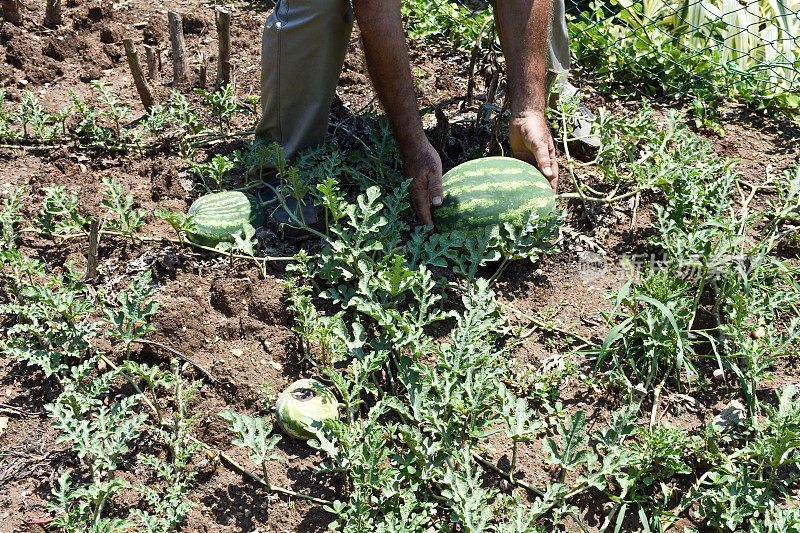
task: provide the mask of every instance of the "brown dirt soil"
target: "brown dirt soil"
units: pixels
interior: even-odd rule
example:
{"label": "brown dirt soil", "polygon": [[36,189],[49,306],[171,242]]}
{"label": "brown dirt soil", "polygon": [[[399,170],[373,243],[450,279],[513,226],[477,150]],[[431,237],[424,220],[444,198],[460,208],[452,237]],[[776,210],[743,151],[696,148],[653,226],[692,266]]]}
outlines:
{"label": "brown dirt soil", "polygon": [[[279,391],[296,379],[313,374],[302,362],[282,283],[283,265],[277,262],[264,280],[254,269],[166,243],[132,244],[122,238],[104,238],[100,247],[98,288],[111,295],[126,287],[133,274],[151,269],[160,307],[150,339],[177,349],[208,370],[215,381],[205,379],[191,408],[202,415],[194,428],[197,437],[247,465],[247,456],[231,444],[231,435],[217,413],[225,408],[264,416],[273,407],[263,402],[262,383]],[[89,81],[100,80],[141,116],[142,111],[122,49],[121,38],[132,37],[140,48],[144,43],[159,47],[164,69],[152,83],[156,99],[164,102],[172,89],[166,10],[182,12],[191,79],[182,91],[194,101],[200,52],[207,56],[212,80],[216,56],[216,37],[212,5],[189,0],[153,3],[135,0],[120,3],[65,1],[63,26],[52,30],[42,26],[44,2],[26,2],[22,29],[5,22],[0,27],[0,83],[10,102],[18,102],[26,89],[33,92],[51,113],[69,103],[68,88],[82,100],[97,102]],[[561,252],[536,264],[514,263],[498,282],[499,299],[530,315],[540,314],[588,338],[604,338],[606,331],[601,313],[612,309],[603,292],[619,288],[623,280],[613,269],[588,282],[579,275],[578,262],[591,242],[608,251],[610,259],[648,249],[650,200],[644,197],[635,212],[633,203],[596,209],[597,226],[590,225],[579,201],[566,203],[570,223],[585,240],[566,239]],[[167,150],[149,155],[84,152],[67,147],[49,151],[0,148],[0,196],[21,185],[29,195],[25,215],[30,220],[38,214],[44,186],[63,185],[78,196],[86,214],[101,214],[102,177],[114,177],[136,200],[134,208],[186,210],[195,196],[183,158]],[[0,354],[0,415],[9,417],[8,428],[0,437],[0,532],[47,531],[47,501],[56,476],[79,463],[66,445],[59,444],[42,406],[58,396],[54,382]],[[217,455],[200,453],[193,463],[201,474],[189,498],[198,504],[182,527],[182,531],[319,531],[332,519],[318,504],[270,495],[221,463]],[[719,155],[742,159],[738,166],[746,180],[757,183],[791,165],[800,145],[798,126],[733,106],[722,111],[727,136],[711,139]],[[411,42],[410,52],[423,105],[437,105],[452,125],[440,144],[447,169],[481,141],[457,121],[474,117],[474,110],[458,108],[466,92],[466,55]],[[261,3],[239,3],[234,11],[233,42],[237,102],[258,91],[261,28],[269,8]],[[278,445],[282,460],[269,465],[269,476],[275,484],[323,498],[342,497],[337,481],[312,475],[312,468],[323,458],[303,443],[284,437]],[[340,99],[333,118],[358,112],[375,102],[355,33],[337,91]],[[604,423],[621,399],[611,390],[591,391],[575,376],[567,379],[560,394],[567,410],[585,409],[591,426]],[[669,400],[663,419],[691,430],[707,423],[736,392],[717,388],[699,399],[702,406],[696,413],[683,408],[677,399]],[[80,270],[86,268],[86,243],[57,247],[37,237],[24,237],[22,247],[57,268],[72,259]],[[566,346],[551,335],[535,333],[515,352],[520,367],[536,370]],[[545,468],[542,442],[522,444],[518,463],[521,479],[541,486],[556,475]],[[603,496],[589,494],[579,501],[585,524],[594,529],[602,523]],[[488,453],[501,467],[510,464],[511,442],[498,434],[489,441]],[[606,106],[614,113],[630,113],[627,106],[592,91],[590,82],[584,83],[590,106]],[[132,358],[168,364],[168,354],[148,345],[135,347]],[[797,362],[786,360],[771,387],[798,381],[800,373]],[[268,230],[262,235],[271,255],[291,255],[298,247],[282,243]],[[172,234],[165,222],[150,219],[143,233],[162,238]],[[575,354],[572,358],[582,374],[591,373],[590,363]],[[424,117],[432,139],[439,135],[432,112]],[[121,345],[102,346],[115,358],[122,357]],[[183,373],[200,380],[204,376],[188,363]],[[234,128],[249,130],[254,125],[242,117]],[[582,169],[577,178],[592,181],[592,169]],[[132,457],[127,475],[135,478],[136,462]],[[768,197],[759,195],[752,207],[764,206]],[[216,146],[213,150],[232,151],[236,144]],[[571,190],[565,172],[561,188]]]}

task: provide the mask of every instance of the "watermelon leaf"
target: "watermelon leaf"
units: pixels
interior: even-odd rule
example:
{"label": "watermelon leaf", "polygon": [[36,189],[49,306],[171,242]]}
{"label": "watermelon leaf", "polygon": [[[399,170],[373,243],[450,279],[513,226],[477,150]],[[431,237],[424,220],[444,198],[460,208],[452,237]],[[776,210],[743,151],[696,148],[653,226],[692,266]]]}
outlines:
{"label": "watermelon leaf", "polygon": [[[453,271],[458,274],[463,275],[469,281],[474,281],[479,267],[489,262],[494,261],[500,258],[500,254],[496,249],[498,237],[497,227],[487,227],[473,235],[466,237],[464,241],[464,253],[458,255],[454,261]],[[454,232],[459,236],[455,238],[464,236],[459,232]]]}
{"label": "watermelon leaf", "polygon": [[117,184],[114,178],[106,177],[101,178],[106,189],[102,192],[105,199],[100,203],[119,218],[116,220],[112,219],[105,223],[107,229],[118,231],[130,237],[133,243],[135,241],[135,233],[143,226],[148,213],[147,209],[133,209],[134,198],[132,194],[123,196],[124,190],[122,186]]}
{"label": "watermelon leaf", "polygon": [[415,270],[422,265],[442,267],[446,268],[450,261],[455,261],[458,255],[458,249],[464,244],[465,236],[459,232],[428,234],[429,226],[417,226],[412,234],[410,239],[405,248],[408,258],[408,268]]}
{"label": "watermelon leaf", "polygon": [[108,335],[122,339],[126,346],[126,351],[130,349],[130,345],[134,340],[142,337],[151,331],[154,327],[150,321],[151,315],[155,314],[159,306],[158,302],[152,299],[156,289],[150,285],[152,273],[149,269],[139,273],[137,277],[130,282],[129,290],[120,292],[117,296],[119,307],[115,309],[109,305],[104,307],[106,322],[110,327]]}
{"label": "watermelon leaf", "polygon": [[154,211],[154,214],[158,217],[168,222],[175,231],[181,244],[184,244],[184,237],[185,233],[196,230],[196,226],[193,215],[185,215],[178,211],[171,211],[165,208],[161,208]]}
{"label": "watermelon leaf", "polygon": [[246,254],[254,257],[256,255],[254,247],[258,245],[258,241],[255,237],[255,228],[249,223],[245,223],[243,226],[241,231],[237,233],[229,233],[233,238],[233,249],[237,249]]}
{"label": "watermelon leaf", "polygon": [[331,218],[330,223],[334,225],[346,215],[345,208],[346,203],[344,197],[340,191],[336,181],[331,176],[327,176],[316,185],[317,190],[321,195],[322,204],[326,209]]}
{"label": "watermelon leaf", "polygon": [[517,397],[504,386],[500,386],[498,390],[501,401],[500,408],[498,412],[506,422],[507,426],[505,430],[506,434],[515,442],[527,442],[533,439],[540,430],[544,428],[544,423],[540,420],[536,419],[537,415],[537,411],[529,409],[528,403],[525,398]]}
{"label": "watermelon leaf", "polygon": [[448,500],[448,504],[453,511],[453,517],[463,524],[466,531],[485,531],[494,512],[490,503],[499,491],[494,488],[484,488],[482,481],[482,470],[473,464],[470,446],[463,446],[460,452],[460,457],[456,456],[457,465],[448,463],[444,477],[445,487],[441,494]]}
{"label": "watermelon leaf", "polygon": [[280,454],[271,451],[280,440],[280,435],[269,436],[272,431],[272,424],[267,424],[264,418],[251,416],[230,411],[222,411],[218,415],[231,424],[230,429],[238,435],[231,442],[237,446],[251,450],[250,460],[257,465],[262,466],[268,461],[281,459]]}
{"label": "watermelon leaf", "polygon": [[[45,194],[42,204],[40,215],[37,219],[45,233],[51,236],[69,234],[74,232],[87,233],[85,227],[90,219],[80,214],[78,208],[79,204],[78,197],[73,194],[67,195],[65,185],[47,187],[42,189]],[[8,243],[8,235],[13,233],[12,229],[15,222],[22,222],[22,218],[18,213],[21,204],[13,201],[18,200],[21,193],[21,187],[14,192],[14,197],[4,200],[3,209],[3,231]]]}
{"label": "watermelon leaf", "polygon": [[498,247],[503,257],[507,260],[527,259],[536,260],[541,254],[551,254],[557,251],[553,243],[554,237],[558,235],[559,229],[562,224],[562,216],[542,218],[533,210],[524,221],[521,227],[506,221],[501,227]]}
{"label": "watermelon leaf", "polygon": [[587,424],[584,411],[579,411],[570,417],[570,424],[568,428],[562,419],[557,426],[557,431],[561,438],[561,446],[551,437],[547,437],[544,444],[544,448],[548,455],[545,459],[547,463],[557,465],[565,471],[574,471],[583,464],[590,465],[598,460],[596,455],[588,449],[580,449],[588,443],[588,436],[584,434]]}

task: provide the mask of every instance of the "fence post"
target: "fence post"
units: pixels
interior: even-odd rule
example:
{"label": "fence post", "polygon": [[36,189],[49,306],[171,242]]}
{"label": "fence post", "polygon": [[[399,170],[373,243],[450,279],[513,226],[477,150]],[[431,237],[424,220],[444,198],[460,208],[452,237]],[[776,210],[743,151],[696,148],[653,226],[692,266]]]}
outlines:
{"label": "fence post", "polygon": [[10,23],[17,26],[22,26],[23,22],[23,18],[20,4],[21,4],[20,0],[0,0],[0,5],[2,8],[4,19]]}
{"label": "fence post", "polygon": [[170,36],[172,45],[173,65],[173,82],[176,86],[186,82],[185,48],[181,17],[177,12],[169,11],[168,15]]}
{"label": "fence post", "polygon": [[230,45],[230,34],[231,12],[218,6],[215,11],[218,36],[219,50],[217,66],[217,78],[222,86],[229,84],[231,80]]}
{"label": "fence post", "polygon": [[154,99],[150,87],[146,80],[139,62],[137,53],[132,39],[123,39],[123,44],[127,59],[132,73],[133,79],[141,100],[145,109],[148,110],[154,105]]}
{"label": "fence post", "polygon": [[44,21],[44,26],[52,28],[60,26],[62,23],[61,4],[61,0],[47,0]]}

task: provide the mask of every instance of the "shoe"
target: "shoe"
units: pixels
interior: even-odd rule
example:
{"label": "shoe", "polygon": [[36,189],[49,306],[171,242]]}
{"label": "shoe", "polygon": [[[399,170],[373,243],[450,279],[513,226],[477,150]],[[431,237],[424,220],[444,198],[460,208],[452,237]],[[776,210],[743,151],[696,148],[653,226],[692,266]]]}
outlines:
{"label": "shoe", "polygon": [[[586,162],[594,159],[601,144],[600,137],[592,133],[592,126],[597,117],[582,103],[579,97],[574,116],[567,117],[567,123],[572,126],[571,140],[568,140],[568,147],[572,156],[579,160]],[[556,91],[551,92],[548,102],[548,106],[551,110],[556,111],[558,101],[563,97],[575,98],[580,96],[580,90],[576,88],[567,82]]]}
{"label": "shoe", "polygon": [[[276,181],[266,186],[255,189],[256,196],[261,204],[266,209],[269,221],[277,226],[280,237],[292,241],[302,241],[319,236],[308,229],[310,228],[318,232],[324,232],[325,228],[324,214],[321,208],[314,205],[310,198],[302,198],[298,209],[298,200],[290,196],[285,198],[285,208],[281,205],[278,195],[280,184]],[[298,224],[295,219],[290,213],[294,213],[295,217],[305,222],[305,225]]]}
{"label": "shoe", "polygon": [[273,166],[259,165],[253,165],[248,168],[246,175],[249,182],[256,181],[260,181],[266,183],[270,183],[276,180],[277,171]]}

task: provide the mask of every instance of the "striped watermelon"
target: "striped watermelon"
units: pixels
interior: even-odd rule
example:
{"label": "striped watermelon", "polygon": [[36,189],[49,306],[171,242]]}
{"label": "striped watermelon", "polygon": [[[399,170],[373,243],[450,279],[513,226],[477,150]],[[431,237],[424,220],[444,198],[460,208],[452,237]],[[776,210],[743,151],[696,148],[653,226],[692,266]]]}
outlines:
{"label": "striped watermelon", "polygon": [[241,233],[245,223],[250,223],[254,228],[263,224],[265,220],[265,213],[263,208],[254,196],[240,191],[223,191],[223,192],[207,194],[197,199],[190,207],[188,215],[194,217],[195,230],[186,233],[190,241],[200,245],[214,247],[220,242],[232,242],[233,238],[230,233]]}
{"label": "striped watermelon", "polygon": [[468,161],[452,169],[443,176],[444,197],[443,204],[434,210],[434,219],[437,229],[443,232],[458,230],[468,235],[473,235],[488,226],[498,226],[507,221],[520,228],[534,210],[541,217],[550,217],[555,211],[555,197],[549,182],[534,166],[514,158],[495,156]]}
{"label": "striped watermelon", "polygon": [[276,403],[276,420],[285,433],[297,439],[306,440],[315,436],[309,430],[311,422],[338,418],[338,402],[330,390],[314,379],[301,379],[294,382],[278,396]]}

